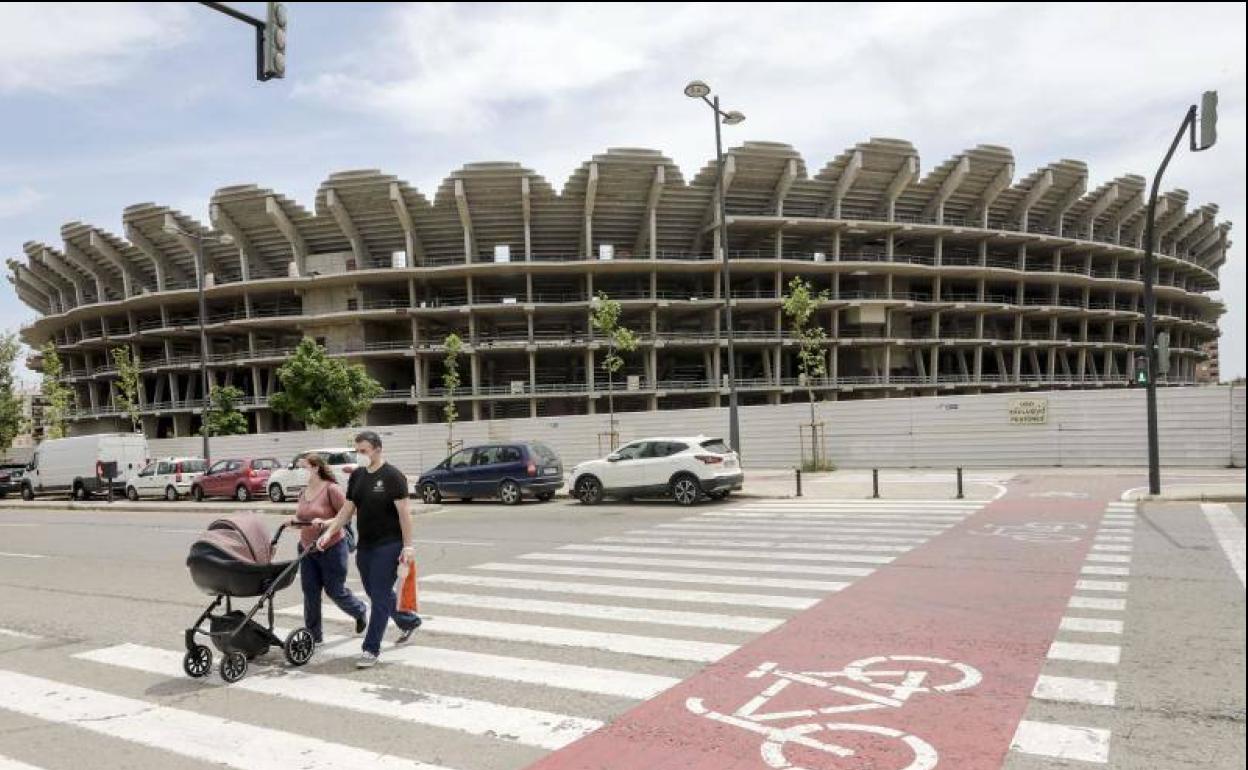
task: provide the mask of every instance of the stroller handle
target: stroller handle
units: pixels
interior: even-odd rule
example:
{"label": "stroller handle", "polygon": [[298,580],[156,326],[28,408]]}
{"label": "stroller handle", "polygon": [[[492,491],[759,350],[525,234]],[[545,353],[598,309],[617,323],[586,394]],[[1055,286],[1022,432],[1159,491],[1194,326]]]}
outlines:
{"label": "stroller handle", "polygon": [[294,528],[305,528],[311,526],[311,522],[294,521],[296,522],[286,521],[278,527],[270,543],[270,549],[275,548],[281,537],[283,532],[289,527]]}

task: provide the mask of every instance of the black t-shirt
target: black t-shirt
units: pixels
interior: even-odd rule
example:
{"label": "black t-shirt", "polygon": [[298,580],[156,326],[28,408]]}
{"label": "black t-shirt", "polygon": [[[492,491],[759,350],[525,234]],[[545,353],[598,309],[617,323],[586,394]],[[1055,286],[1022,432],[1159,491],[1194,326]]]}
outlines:
{"label": "black t-shirt", "polygon": [[368,548],[403,539],[396,501],[409,497],[407,478],[396,468],[388,463],[384,463],[377,471],[370,473],[366,466],[357,467],[352,473],[348,482],[347,499],[354,503],[357,509],[357,519],[359,523],[359,547]]}

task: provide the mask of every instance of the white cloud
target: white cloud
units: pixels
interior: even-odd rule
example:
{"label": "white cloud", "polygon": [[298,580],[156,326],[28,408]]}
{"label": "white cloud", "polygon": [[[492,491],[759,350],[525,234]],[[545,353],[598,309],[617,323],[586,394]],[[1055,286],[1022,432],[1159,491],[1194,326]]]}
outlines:
{"label": "white cloud", "polygon": [[114,82],[124,76],[156,50],[171,47],[183,39],[189,16],[188,4],[161,3],[0,3],[0,93],[25,91],[55,93]]}
{"label": "white cloud", "polygon": [[45,195],[29,187],[22,187],[16,190],[9,192],[0,191],[0,219],[22,215],[32,210],[45,199]]}

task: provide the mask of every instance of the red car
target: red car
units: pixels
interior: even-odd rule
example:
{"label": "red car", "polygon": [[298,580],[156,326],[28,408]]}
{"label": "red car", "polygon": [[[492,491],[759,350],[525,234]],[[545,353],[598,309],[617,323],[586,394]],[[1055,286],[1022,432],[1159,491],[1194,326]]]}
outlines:
{"label": "red car", "polygon": [[191,497],[198,502],[209,497],[231,497],[241,502],[265,495],[271,473],[281,467],[281,463],[275,458],[248,458],[246,459],[226,459],[213,462],[205,473],[197,479],[191,488]]}

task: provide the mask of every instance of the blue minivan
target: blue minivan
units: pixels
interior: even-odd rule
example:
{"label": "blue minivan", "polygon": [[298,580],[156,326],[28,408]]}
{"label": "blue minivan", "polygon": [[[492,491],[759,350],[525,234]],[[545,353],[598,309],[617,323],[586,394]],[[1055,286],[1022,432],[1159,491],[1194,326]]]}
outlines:
{"label": "blue minivan", "polygon": [[550,500],[563,485],[563,470],[561,460],[553,450],[541,442],[524,441],[489,444],[466,448],[456,452],[419,477],[417,489],[424,503],[438,503],[449,497],[467,501],[476,498],[497,498],[507,505],[517,505],[527,496],[543,501]]}

